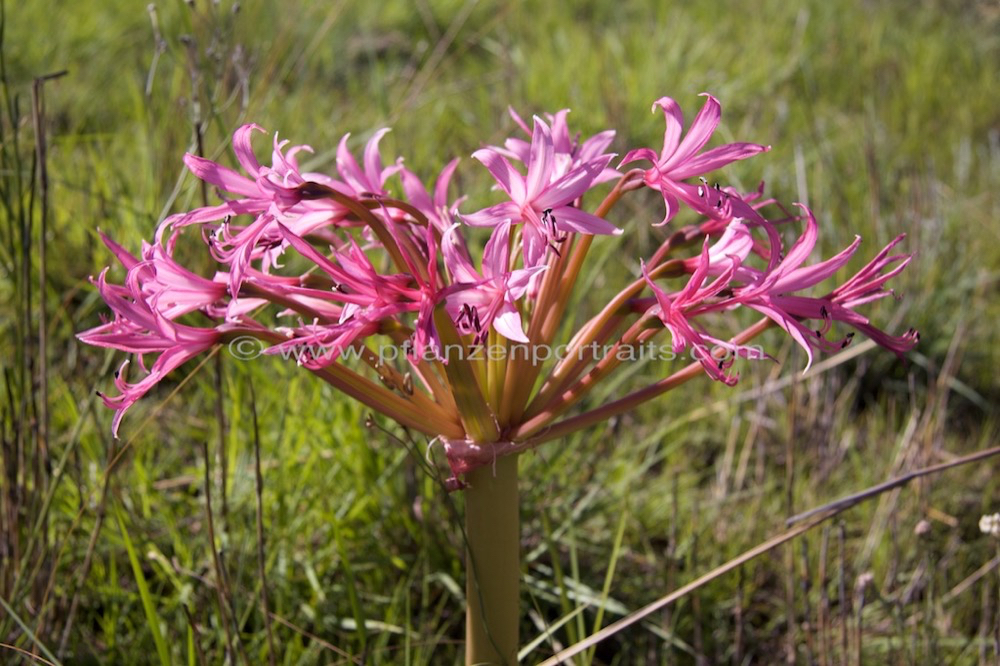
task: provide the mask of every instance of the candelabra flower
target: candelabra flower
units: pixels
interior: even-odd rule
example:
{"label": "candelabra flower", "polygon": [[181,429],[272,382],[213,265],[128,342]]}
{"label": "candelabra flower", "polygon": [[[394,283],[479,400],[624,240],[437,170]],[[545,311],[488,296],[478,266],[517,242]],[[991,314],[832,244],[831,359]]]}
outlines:
{"label": "candelabra flower", "polygon": [[[78,335],[83,342],[136,354],[143,376],[130,384],[123,364],[114,381],[118,394],[103,399],[113,410],[116,436],[124,413],[180,365],[213,348],[252,338],[272,357],[290,358],[338,390],[431,441],[441,440],[450,472],[449,488],[465,488],[469,547],[468,662],[514,663],[517,645],[517,454],[623,413],[704,373],[730,386],[738,381],[737,364],[774,359],[749,341],[773,324],[805,350],[807,369],[816,352],[836,352],[858,331],[900,356],[918,343],[915,330],[893,336],[875,325],[858,309],[894,293],[886,284],[908,265],[911,255],[892,253],[903,237],[895,239],[854,275],[825,294],[808,293],[843,270],[860,248],[860,238],[829,259],[811,263],[820,229],[810,209],[794,215],[762,193],[709,184],[704,175],[769,149],[755,143],[732,143],[705,149],[722,116],[718,101],[708,94],[684,139],[681,107],[667,96],[656,101],[667,122],[661,151],[641,147],[627,152],[623,164],[646,160],[652,167],[621,172],[610,167],[611,129],[581,141],[568,129],[566,109],[527,124],[511,110],[512,118],[531,139],[514,138],[471,154],[491,174],[504,200],[476,212],[458,213],[466,197],[448,197],[458,160],[449,161],[431,190],[398,159],[385,167],[378,148],[386,128],[368,140],[360,166],[348,149],[348,134],[338,142],[335,174],[302,172],[295,156],[308,148],[273,139],[270,167],[260,164],[250,143],[259,126],[243,125],[233,134],[233,153],[242,172],[193,154],[183,158],[192,174],[215,190],[220,202],[166,218],[138,258],[105,236],[104,241],[126,272],[122,284],[111,283],[107,268],[93,281],[114,317]],[[648,257],[623,265],[634,275],[600,305],[596,293],[586,294],[573,311],[589,316],[566,341],[558,338],[596,235],[621,235],[624,229],[607,219],[620,199],[645,186],[662,194],[667,223],[686,205],[700,218],[666,236]],[[666,333],[671,354],[693,362],[605,404],[568,415],[600,383]],[[177,248],[199,248],[217,264],[211,276],[186,269]],[[764,318],[742,332],[730,329],[733,310],[755,311]],[[786,253],[781,230],[802,223],[802,231]],[[832,333],[836,323],[854,330],[838,337]],[[693,244],[700,252],[678,256]]]}

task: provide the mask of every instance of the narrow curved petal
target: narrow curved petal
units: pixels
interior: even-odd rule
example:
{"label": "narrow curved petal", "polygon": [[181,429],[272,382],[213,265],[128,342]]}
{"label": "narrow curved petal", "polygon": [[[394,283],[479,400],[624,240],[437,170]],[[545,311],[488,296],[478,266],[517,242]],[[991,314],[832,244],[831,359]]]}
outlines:
{"label": "narrow curved petal", "polygon": [[507,279],[507,289],[511,299],[517,301],[526,293],[530,286],[532,279],[549,268],[545,264],[528,269],[516,269],[512,271]]}
{"label": "narrow curved petal", "polygon": [[233,135],[232,140],[234,152],[239,163],[247,173],[254,177],[256,177],[260,169],[260,165],[254,154],[252,147],[252,135],[255,130],[266,134],[266,131],[258,125],[254,124],[245,124],[236,130]]}
{"label": "narrow curved petal", "polygon": [[579,233],[601,235],[620,235],[623,231],[606,220],[576,208],[568,207],[562,207],[554,210],[552,214],[556,218],[555,225],[559,230]]}
{"label": "narrow curved petal", "polygon": [[745,159],[770,150],[770,146],[766,146],[750,143],[731,143],[711,149],[686,161],[683,165],[671,172],[673,178],[680,180],[711,172],[721,168],[733,162]]}
{"label": "narrow curved petal", "polygon": [[184,156],[183,161],[188,168],[196,177],[217,187],[227,192],[238,194],[248,197],[261,197],[261,192],[255,181],[248,179],[235,171],[204,158],[189,153]]}
{"label": "narrow curved petal", "polygon": [[497,278],[506,275],[509,270],[509,244],[511,225],[510,220],[506,220],[497,226],[484,248],[482,260],[482,272],[485,277]]}
{"label": "narrow curved petal", "polygon": [[605,130],[589,138],[582,143],[579,149],[577,157],[580,161],[588,161],[602,155],[605,151],[612,143],[617,133],[613,130]]}
{"label": "narrow curved petal", "polygon": [[[662,97],[653,104],[652,111],[655,112],[656,108],[660,108],[664,112],[666,126],[664,134],[662,154],[665,158],[675,152],[679,144],[681,135],[683,130],[684,120],[683,112],[675,100],[669,97]],[[656,164],[656,159],[652,161]]]}
{"label": "narrow curved petal", "polygon": [[807,353],[807,363],[803,372],[807,372],[813,363],[812,342],[812,332],[807,329],[799,321],[788,315],[780,309],[763,302],[748,302],[748,306],[766,316],[790,335],[796,343],[800,345]]}
{"label": "narrow curved petal", "polygon": [[412,172],[404,168],[400,173],[404,193],[408,202],[429,217],[434,211],[435,206],[425,187],[418,177]]}
{"label": "narrow curved petal", "polygon": [[619,164],[619,168],[627,164],[640,160],[647,161],[654,165],[656,165],[658,158],[657,154],[652,149],[646,148],[639,148],[631,150],[627,153]]}
{"label": "narrow curved petal", "polygon": [[135,266],[140,263],[139,260],[101,231],[97,231],[103,242],[125,268],[126,270],[130,270]]}
{"label": "narrow curved petal", "polygon": [[358,193],[370,190],[368,185],[365,181],[365,176],[355,159],[347,147],[347,143],[351,133],[347,133],[341,139],[338,145],[336,156],[336,163],[337,169],[344,181],[353,188]]}
{"label": "narrow curved petal", "polygon": [[679,202],[676,196],[664,189],[662,193],[666,209],[664,217],[662,221],[653,225],[654,226],[662,226],[667,224],[679,211]]}
{"label": "narrow curved petal", "polygon": [[[803,206],[806,213],[806,221],[805,228],[794,244],[773,274],[774,281],[787,275],[800,266],[806,261],[814,248],[818,237],[818,225],[810,210]],[[771,282],[772,287],[775,282]]]}
{"label": "narrow curved petal", "polygon": [[[699,152],[707,143],[717,127],[721,118],[721,106],[716,98],[707,93],[702,93],[707,98],[706,102],[695,118],[683,140],[666,162],[660,166],[665,172],[686,162]],[[670,122],[668,113],[668,127]]]}
{"label": "narrow curved petal", "polygon": [[377,184],[380,190],[384,180],[382,163],[379,152],[379,144],[381,140],[387,133],[391,131],[390,128],[382,128],[376,132],[367,143],[363,155],[365,175],[369,183],[373,186]]}
{"label": "narrow curved petal", "polygon": [[542,265],[546,253],[547,245],[546,240],[539,227],[534,224],[525,224],[522,228],[522,254],[525,268],[531,269]]}
{"label": "narrow curved petal", "polygon": [[474,269],[468,258],[461,250],[460,242],[457,231],[459,224],[454,224],[442,235],[441,246],[445,267],[455,283],[478,283],[481,279]]}
{"label": "narrow curved petal", "polygon": [[516,307],[508,303],[504,303],[492,320],[492,326],[499,333],[505,337],[516,342],[528,343],[529,340],[523,331],[521,316]]}
{"label": "narrow curved petal", "polygon": [[771,285],[771,292],[778,294],[796,291],[813,286],[832,276],[847,263],[860,246],[861,240],[860,236],[856,236],[854,242],[836,255],[824,261],[810,266],[798,268],[789,272]]}
{"label": "narrow curved petal", "polygon": [[433,202],[436,209],[446,209],[448,206],[448,197],[447,193],[451,179],[460,161],[460,158],[454,158],[444,167],[438,177],[435,185]]}
{"label": "narrow curved petal", "polygon": [[534,120],[534,127],[525,182],[525,198],[529,201],[536,199],[548,184],[552,177],[555,150],[554,149],[552,134],[547,124],[535,115]]}
{"label": "narrow curved petal", "polygon": [[501,187],[515,203],[522,204],[525,200],[525,186],[524,177],[518,172],[513,167],[499,152],[490,148],[484,148],[473,153],[472,157],[482,163],[490,172]]}
{"label": "narrow curved petal", "polygon": [[508,106],[508,112],[511,117],[514,121],[524,132],[530,136],[532,132],[525,121],[519,115],[512,106]]}
{"label": "narrow curved petal", "polygon": [[531,199],[533,205],[536,209],[541,210],[565,205],[577,199],[589,190],[593,185],[595,180],[601,173],[610,161],[612,155],[606,155],[586,163],[570,171],[543,190],[538,196]]}
{"label": "narrow curved petal", "polygon": [[482,227],[494,227],[502,223],[506,220],[518,220],[520,217],[520,211],[518,207],[511,202],[504,202],[473,213],[463,214],[458,215],[467,224],[471,226]]}

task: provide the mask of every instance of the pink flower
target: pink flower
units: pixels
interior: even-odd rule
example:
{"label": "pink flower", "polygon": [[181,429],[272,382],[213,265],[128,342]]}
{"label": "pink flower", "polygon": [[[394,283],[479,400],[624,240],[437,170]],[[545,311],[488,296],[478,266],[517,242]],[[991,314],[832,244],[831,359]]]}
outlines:
{"label": "pink flower", "polygon": [[[676,354],[690,348],[695,359],[699,361],[709,376],[728,385],[736,384],[739,377],[726,372],[736,357],[755,359],[768,358],[760,349],[726,342],[710,335],[695,323],[695,318],[708,312],[731,309],[733,305],[718,297],[730,284],[737,270],[750,251],[749,234],[744,226],[734,222],[739,227],[731,234],[724,236],[712,251],[706,238],[694,272],[686,285],[680,292],[669,294],[654,283],[644,263],[642,267],[643,276],[656,297],[656,304],[647,312],[658,317],[672,336],[672,351]],[[719,276],[705,287],[705,281],[713,271]],[[722,355],[712,348],[723,350]]]}
{"label": "pink flower", "polygon": [[727,144],[699,153],[709,141],[721,118],[721,107],[717,99],[707,93],[703,93],[707,101],[692,123],[686,136],[681,140],[684,122],[683,113],[677,103],[669,97],[662,97],[653,104],[653,112],[658,106],[664,113],[666,124],[662,149],[659,155],[649,148],[631,150],[622,161],[622,165],[641,160],[651,162],[654,166],[645,172],[644,179],[647,186],[662,193],[666,206],[666,214],[660,225],[667,223],[678,213],[680,199],[699,213],[708,214],[727,205],[735,208],[729,217],[754,217],[753,209],[739,198],[710,188],[705,184],[694,186],[682,181],[719,169],[728,164],[770,150],[769,146],[746,143]]}
{"label": "pink flower", "polygon": [[398,160],[392,167],[383,167],[378,147],[383,136],[389,132],[390,128],[382,128],[375,133],[366,145],[363,156],[363,170],[347,148],[347,144],[350,134],[345,134],[339,144],[336,157],[336,163],[339,174],[346,184],[352,188],[354,197],[362,197],[387,196],[389,192],[385,188],[385,184],[388,178],[402,169],[402,159]]}
{"label": "pink flower", "polygon": [[440,233],[444,233],[451,227],[453,217],[458,213],[458,208],[464,197],[454,202],[449,204],[447,192],[451,179],[460,159],[455,158],[445,166],[436,181],[432,198],[418,177],[408,169],[402,168],[400,173],[404,191],[409,202],[427,217],[431,223]]}
{"label": "pink flower", "polygon": [[548,247],[556,248],[566,237],[560,234],[571,232],[590,234],[621,234],[620,230],[606,220],[571,206],[573,202],[585,193],[594,183],[611,159],[612,155],[602,155],[589,160],[560,177],[554,177],[555,151],[551,130],[543,120],[534,117],[534,131],[527,161],[527,176],[522,176],[499,151],[485,147],[472,155],[487,167],[511,200],[462,217],[465,222],[473,226],[495,227],[508,220],[523,222],[522,236],[524,265],[529,269],[540,265]]}
{"label": "pink flower", "polygon": [[532,277],[545,270],[545,266],[511,270],[509,243],[511,224],[508,219],[497,227],[484,249],[482,264],[482,278],[478,275],[465,256],[456,250],[452,239],[456,234],[457,224],[450,228],[442,242],[445,265],[456,283],[446,291],[448,308],[460,331],[464,333],[474,332],[481,343],[491,327],[506,338],[519,342],[530,342],[523,331],[521,316],[516,303],[524,294]]}
{"label": "pink flower", "polygon": [[[614,130],[605,130],[580,143],[578,134],[575,139],[570,133],[566,120],[569,110],[563,109],[554,114],[545,114],[551,129],[554,153],[553,177],[557,178],[582,165],[605,154],[616,134]],[[504,149],[496,148],[497,151],[511,159],[515,159],[525,164],[530,160],[531,143],[522,139],[508,138],[504,145]],[[593,180],[595,185],[620,177],[620,172],[608,166]],[[509,114],[530,139],[534,133],[512,108],[508,108]]]}
{"label": "pink flower", "polygon": [[[812,212],[803,206],[806,213],[806,228],[788,253],[773,269],[766,272],[743,269],[743,278],[751,277],[750,283],[734,292],[733,299],[762,313],[787,332],[807,352],[807,371],[813,360],[812,350],[835,351],[847,346],[853,337],[853,333],[840,340],[830,341],[825,336],[834,321],[840,321],[858,330],[898,355],[913,348],[920,338],[913,329],[901,336],[892,336],[873,327],[867,318],[854,311],[857,306],[892,295],[891,291],[883,288],[886,282],[901,271],[913,256],[904,254],[889,256],[889,251],[905,237],[898,236],[858,273],[828,295],[821,298],[801,296],[794,293],[814,286],[831,277],[846,264],[860,246],[860,238],[836,255],[817,264],[803,265],[813,250],[818,236],[818,226]],[[803,320],[820,320],[823,324],[817,329],[809,329]],[[779,248],[772,248],[772,255],[777,256]]]}
{"label": "pink flower", "polygon": [[[100,394],[106,405],[117,411],[113,423],[113,433],[116,437],[121,420],[127,410],[174,369],[212,347],[221,337],[217,329],[203,329],[172,322],[147,301],[143,291],[143,280],[150,277],[149,267],[137,262],[130,268],[125,286],[109,285],[106,280],[107,268],[100,274],[96,282],[100,294],[114,314],[114,320],[78,334],[78,338],[85,343],[138,354],[141,368],[148,373],[139,382],[129,383],[124,377],[129,361],[124,362],[114,378],[119,393],[116,397]],[[151,368],[147,369],[143,359],[143,354],[159,354]]]}

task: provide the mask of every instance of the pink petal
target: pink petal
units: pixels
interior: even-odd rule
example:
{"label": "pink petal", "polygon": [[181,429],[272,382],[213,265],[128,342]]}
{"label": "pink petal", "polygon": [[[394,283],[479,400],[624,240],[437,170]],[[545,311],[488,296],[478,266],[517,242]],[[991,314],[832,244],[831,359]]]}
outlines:
{"label": "pink petal", "polygon": [[447,193],[450,181],[460,161],[460,158],[453,158],[444,168],[439,175],[436,182],[434,194],[434,206],[438,209],[444,209],[448,207],[448,197]]}
{"label": "pink petal", "polygon": [[139,260],[121,246],[116,243],[109,237],[102,232],[98,231],[101,238],[104,243],[124,267],[127,270],[129,270],[139,263]]}
{"label": "pink petal", "polygon": [[[653,104],[652,110],[654,113],[658,106],[663,112],[665,117],[666,125],[663,142],[663,147],[661,155],[666,159],[673,154],[677,149],[683,129],[684,121],[683,113],[679,105],[671,97],[662,97]],[[655,164],[655,159],[651,161]]]}
{"label": "pink petal", "polygon": [[589,190],[593,185],[595,180],[606,167],[612,156],[606,155],[583,164],[567,173],[551,184],[532,200],[532,204],[536,209],[543,210],[547,208],[554,208],[571,203]]}
{"label": "pink petal", "polygon": [[642,160],[647,161],[654,165],[656,165],[658,158],[657,154],[651,149],[647,148],[638,148],[628,152],[619,164],[619,168],[623,165]]}
{"label": "pink petal", "polygon": [[464,214],[460,214],[461,219],[467,224],[471,226],[482,227],[494,227],[502,223],[506,220],[519,219],[521,216],[518,206],[511,202],[504,202],[474,213]]}
{"label": "pink petal", "polygon": [[497,278],[506,275],[509,270],[509,242],[511,226],[510,220],[506,220],[496,227],[496,228],[485,246],[482,259],[482,272],[484,276]]}
{"label": "pink petal", "polygon": [[723,167],[735,161],[739,161],[770,150],[770,146],[766,146],[750,143],[731,143],[711,149],[690,159],[671,172],[671,177],[680,180],[686,179],[713,171]]}
{"label": "pink petal", "polygon": [[343,179],[359,194],[362,192],[370,191],[370,187],[366,182],[365,174],[361,170],[357,162],[346,146],[350,136],[350,132],[343,136],[338,145],[336,156],[336,164],[338,171]]}
{"label": "pink petal", "polygon": [[517,342],[528,343],[529,340],[523,331],[521,317],[516,307],[508,303],[504,303],[492,320],[492,325],[495,330],[506,338]]}
{"label": "pink petal", "polygon": [[480,276],[476,273],[467,256],[461,252],[457,230],[460,225],[454,224],[443,234],[441,242],[442,253],[445,266],[455,283],[474,283],[480,281]]}
{"label": "pink petal", "polygon": [[524,177],[518,172],[513,167],[496,149],[486,148],[475,151],[472,157],[486,166],[501,187],[515,203],[522,204],[526,201],[525,194],[525,184]]}
{"label": "pink petal", "polygon": [[721,107],[717,99],[707,93],[702,93],[708,99],[697,115],[683,140],[674,152],[660,168],[666,172],[676,167],[680,167],[700,151],[707,143],[718,125],[721,118]]}
{"label": "pink petal", "polygon": [[818,236],[818,225],[810,210],[803,206],[806,213],[806,223],[805,228],[775,272],[773,284],[779,277],[784,277],[803,264],[808,258],[815,246]]}
{"label": "pink petal", "polygon": [[604,219],[578,209],[566,206],[555,209],[552,213],[556,220],[555,225],[559,230],[588,234],[607,235],[621,235],[623,231]]}
{"label": "pink petal", "polygon": [[813,361],[812,346],[810,342],[812,333],[796,320],[777,308],[765,303],[753,302],[748,302],[747,305],[768,317],[784,330],[807,352],[807,364],[803,372],[808,371]]}
{"label": "pink petal", "polygon": [[532,280],[539,274],[548,269],[547,264],[528,269],[516,269],[512,271],[507,279],[507,289],[511,299],[515,301],[520,299],[528,289]]}
{"label": "pink petal", "polygon": [[529,201],[534,200],[549,182],[552,176],[554,149],[551,133],[547,124],[536,116],[534,120],[534,128],[527,170],[525,199]]}
{"label": "pink petal", "polygon": [[418,177],[410,171],[404,168],[400,173],[404,192],[407,199],[412,205],[429,217],[434,212],[434,205],[425,187]]}
{"label": "pink petal", "polygon": [[781,294],[796,291],[813,286],[832,276],[849,261],[850,257],[856,252],[861,242],[860,236],[856,236],[853,243],[836,255],[824,261],[813,265],[792,270],[775,282],[771,287],[772,293]]}
{"label": "pink petal", "polygon": [[227,192],[238,194],[248,197],[261,197],[261,192],[256,183],[233,170],[201,157],[188,153],[183,158],[185,164],[196,177],[217,187]]}
{"label": "pink petal", "polygon": [[552,141],[554,149],[558,153],[572,153],[574,148],[574,143],[569,131],[566,119],[570,109],[563,109],[550,116]]}
{"label": "pink petal", "polygon": [[582,161],[588,161],[601,155],[610,145],[616,135],[615,130],[606,130],[595,135],[584,141],[578,152],[577,158]]}
{"label": "pink petal", "polygon": [[252,135],[253,131],[258,131],[262,133],[266,133],[264,129],[258,125],[254,124],[245,124],[239,128],[234,132],[232,140],[234,152],[238,161],[245,171],[252,176],[256,177],[260,169],[260,165],[254,154],[251,143]]}
{"label": "pink petal", "polygon": [[539,227],[534,224],[525,224],[522,228],[522,255],[525,268],[534,268],[542,265],[546,253],[547,245],[546,240]]}
{"label": "pink petal", "polygon": [[653,226],[662,226],[668,223],[679,211],[679,202],[676,196],[675,196],[664,189],[661,193],[662,193],[666,209],[665,216],[661,222],[653,224]]}
{"label": "pink petal", "polygon": [[380,189],[383,182],[383,169],[378,147],[381,140],[384,135],[391,131],[390,128],[382,128],[376,132],[367,143],[364,152],[365,174],[369,183],[373,186],[378,184]]}
{"label": "pink petal", "polygon": [[511,117],[514,121],[526,134],[531,135],[531,130],[522,118],[517,113],[512,106],[508,106],[508,112]]}

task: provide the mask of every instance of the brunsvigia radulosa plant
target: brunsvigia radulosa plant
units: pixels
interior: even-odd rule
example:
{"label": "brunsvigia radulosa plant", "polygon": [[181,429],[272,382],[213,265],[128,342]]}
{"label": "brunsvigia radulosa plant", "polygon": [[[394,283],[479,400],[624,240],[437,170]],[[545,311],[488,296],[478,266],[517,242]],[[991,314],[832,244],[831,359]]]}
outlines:
{"label": "brunsvigia radulosa plant", "polygon": [[[123,285],[109,283],[107,268],[95,281],[115,318],[79,335],[86,343],[157,358],[151,366],[141,365],[141,378],[128,378],[124,365],[116,374],[117,395],[103,397],[115,411],[114,432],[127,409],[179,365],[220,344],[245,357],[249,344],[298,364],[373,410],[441,444],[451,471],[450,486],[466,493],[466,532],[469,549],[467,632],[467,663],[514,663],[518,640],[518,522],[517,455],[633,408],[703,373],[730,386],[737,382],[736,361],[771,359],[761,347],[747,344],[770,325],[783,329],[808,354],[842,349],[858,331],[899,355],[918,341],[914,330],[897,337],[876,328],[856,308],[892,294],[884,285],[907,265],[910,255],[892,253],[899,236],[852,277],[828,292],[808,292],[843,268],[859,248],[860,239],[825,261],[809,262],[819,231],[812,212],[802,205],[790,212],[757,190],[749,193],[709,184],[703,175],[768,150],[750,142],[705,148],[720,120],[720,103],[707,94],[704,105],[685,133],[681,107],[666,96],[654,102],[667,121],[661,150],[634,149],[618,162],[610,152],[613,130],[579,141],[567,128],[567,110],[527,123],[511,112],[523,135],[472,154],[494,177],[501,201],[483,210],[461,212],[463,197],[451,198],[448,186],[459,160],[450,161],[430,189],[400,159],[386,168],[379,155],[380,130],[367,142],[360,165],[341,138],[334,174],[302,172],[296,158],[305,146],[289,147],[275,136],[270,166],[260,164],[250,140],[260,127],[250,124],[235,131],[232,148],[243,173],[189,153],[184,159],[193,175],[215,188],[220,203],[167,218],[137,258],[107,237],[105,242],[127,271]],[[612,299],[567,340],[557,337],[595,235],[623,234],[607,217],[624,195],[645,187],[660,192],[667,211],[651,210],[646,224],[668,225],[683,204],[700,216],[698,223],[672,230]],[[656,355],[691,359],[679,371],[588,411],[570,411],[599,383],[660,338]],[[176,245],[203,242],[220,268],[211,276],[196,275],[174,260]],[[725,314],[741,308],[758,311],[761,320],[741,332],[727,331]],[[466,240],[477,227],[490,235],[480,255]],[[778,228],[795,227],[798,237],[786,247]],[[835,322],[851,330],[834,334]]]}

